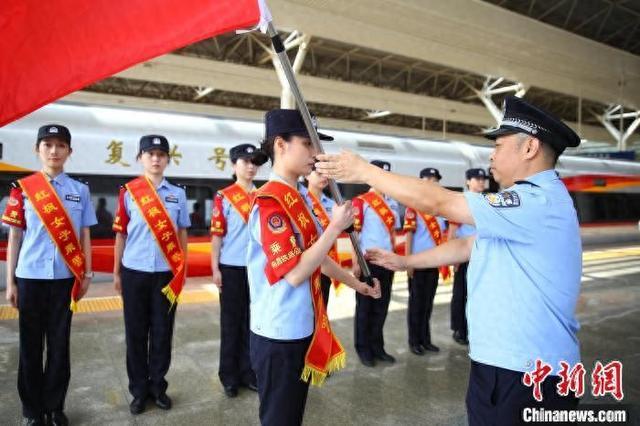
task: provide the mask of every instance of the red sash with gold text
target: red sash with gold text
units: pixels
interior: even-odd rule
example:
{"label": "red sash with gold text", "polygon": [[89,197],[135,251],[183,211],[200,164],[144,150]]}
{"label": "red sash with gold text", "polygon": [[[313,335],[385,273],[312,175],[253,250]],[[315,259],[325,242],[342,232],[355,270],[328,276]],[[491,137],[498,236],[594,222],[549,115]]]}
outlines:
{"label": "red sash with gold text", "polygon": [[243,220],[245,224],[248,222],[249,214],[251,210],[252,194],[247,193],[239,184],[235,183],[219,191],[228,201],[240,216]]}
{"label": "red sash with gold text", "polygon": [[[420,217],[422,218],[425,224],[426,228],[429,232],[436,246],[438,246],[445,242],[445,237],[442,233],[440,226],[437,220],[434,216],[419,212]],[[449,278],[450,274],[450,268],[447,266],[441,266],[439,269],[443,279]]]}
{"label": "red sash with gold text", "polygon": [[372,208],[382,221],[389,233],[392,244],[391,246],[394,247],[393,241],[395,222],[395,217],[391,209],[380,195],[372,191],[370,191],[358,196]]}
{"label": "red sash with gold text", "polygon": [[[313,272],[311,279],[311,293],[314,311],[315,325],[311,343],[305,356],[305,365],[301,377],[307,383],[310,379],[312,385],[322,385],[328,372],[332,372],[344,367],[346,360],[346,354],[341,344],[331,329],[322,295],[320,283],[320,267]],[[305,251],[318,239],[318,233],[313,218],[299,192],[295,189],[283,183],[275,181],[269,181],[258,190],[257,197],[268,197],[277,201],[301,235]]]}
{"label": "red sash with gold text", "polygon": [[167,286],[162,289],[162,293],[167,297],[172,306],[177,302],[183,287],[185,278],[185,255],[179,240],[177,231],[165,207],[152,184],[146,177],[142,176],[129,182],[125,186],[141,213],[150,231],[154,237],[174,276]]}
{"label": "red sash with gold text", "polygon": [[78,236],[75,232],[70,218],[63,204],[46,176],[41,171],[18,181],[48,233],[51,239],[55,244],[61,256],[75,278],[71,294],[70,309],[75,312],[77,308],[78,296],[85,271],[85,258]]}
{"label": "red sash with gold text", "polygon": [[[314,213],[318,219],[323,230],[326,230],[327,226],[329,225],[330,219],[326,210],[314,194],[309,191],[308,193],[310,198],[312,202],[312,208]],[[340,265],[337,248],[337,243],[334,243],[328,254],[330,258]],[[332,279],[331,281],[335,289],[338,289],[340,285],[339,281]]]}

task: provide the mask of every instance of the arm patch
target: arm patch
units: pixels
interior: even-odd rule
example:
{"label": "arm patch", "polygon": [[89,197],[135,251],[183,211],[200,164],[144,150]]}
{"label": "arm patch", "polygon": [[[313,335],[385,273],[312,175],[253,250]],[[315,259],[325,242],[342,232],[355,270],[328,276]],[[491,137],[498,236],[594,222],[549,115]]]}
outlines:
{"label": "arm patch", "polygon": [[518,207],[521,205],[521,201],[520,197],[517,192],[513,191],[504,191],[499,193],[491,193],[484,195],[485,200],[493,207],[500,208],[505,208]]}

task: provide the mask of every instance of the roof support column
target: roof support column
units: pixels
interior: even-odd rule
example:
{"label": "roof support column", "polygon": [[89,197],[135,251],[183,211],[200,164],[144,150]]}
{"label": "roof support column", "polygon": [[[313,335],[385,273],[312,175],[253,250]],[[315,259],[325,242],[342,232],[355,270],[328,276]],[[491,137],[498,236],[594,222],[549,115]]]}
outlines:
{"label": "roof support column", "polygon": [[491,77],[487,77],[481,90],[473,89],[477,96],[478,96],[498,125],[502,119],[502,113],[501,108],[497,107],[491,96],[498,94],[513,92],[516,97],[523,97],[527,89],[523,83],[516,83],[503,86],[499,86],[505,81],[502,77],[495,79]]}
{"label": "roof support column", "polygon": [[[311,35],[302,34],[297,31],[293,31],[284,41],[284,46],[287,51],[298,46],[298,50],[292,64],[293,74],[298,74],[303,64],[308,51],[309,43],[311,39]],[[276,54],[270,46],[259,43],[267,53],[272,62],[279,80],[282,87],[281,98],[281,108],[286,109],[292,109],[296,107],[295,100],[285,75]]]}
{"label": "roof support column", "polygon": [[[598,120],[614,138],[617,142],[617,147],[618,151],[623,151],[627,150],[627,142],[633,133],[637,130],[640,125],[640,110],[633,112],[624,112],[623,105],[612,105],[606,109],[602,115],[594,114]],[[624,119],[633,119],[632,123],[624,130]],[[618,120],[619,128],[616,128],[612,122]]]}

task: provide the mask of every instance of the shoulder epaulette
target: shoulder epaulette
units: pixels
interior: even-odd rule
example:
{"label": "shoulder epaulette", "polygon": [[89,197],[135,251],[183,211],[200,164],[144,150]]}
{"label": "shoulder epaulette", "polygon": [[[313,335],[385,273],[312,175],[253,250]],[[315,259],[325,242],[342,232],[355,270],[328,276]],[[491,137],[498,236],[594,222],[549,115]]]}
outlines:
{"label": "shoulder epaulette", "polygon": [[83,184],[88,186],[90,184],[85,179],[75,176],[68,176],[72,179]]}
{"label": "shoulder epaulette", "polygon": [[180,183],[176,183],[168,179],[166,179],[168,183],[174,186],[181,188],[186,191],[187,188],[186,185]]}
{"label": "shoulder epaulette", "polygon": [[515,184],[528,184],[532,186],[538,187],[539,185],[536,184],[532,182],[525,180],[514,181]]}

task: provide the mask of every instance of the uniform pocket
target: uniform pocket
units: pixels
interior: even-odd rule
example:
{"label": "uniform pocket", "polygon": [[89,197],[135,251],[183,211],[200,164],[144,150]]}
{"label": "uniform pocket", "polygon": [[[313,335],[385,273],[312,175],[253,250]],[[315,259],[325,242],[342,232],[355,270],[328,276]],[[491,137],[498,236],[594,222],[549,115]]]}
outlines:
{"label": "uniform pocket", "polygon": [[180,209],[180,205],[177,203],[165,203],[165,207],[170,217],[174,224],[177,224],[178,216],[179,218]]}

